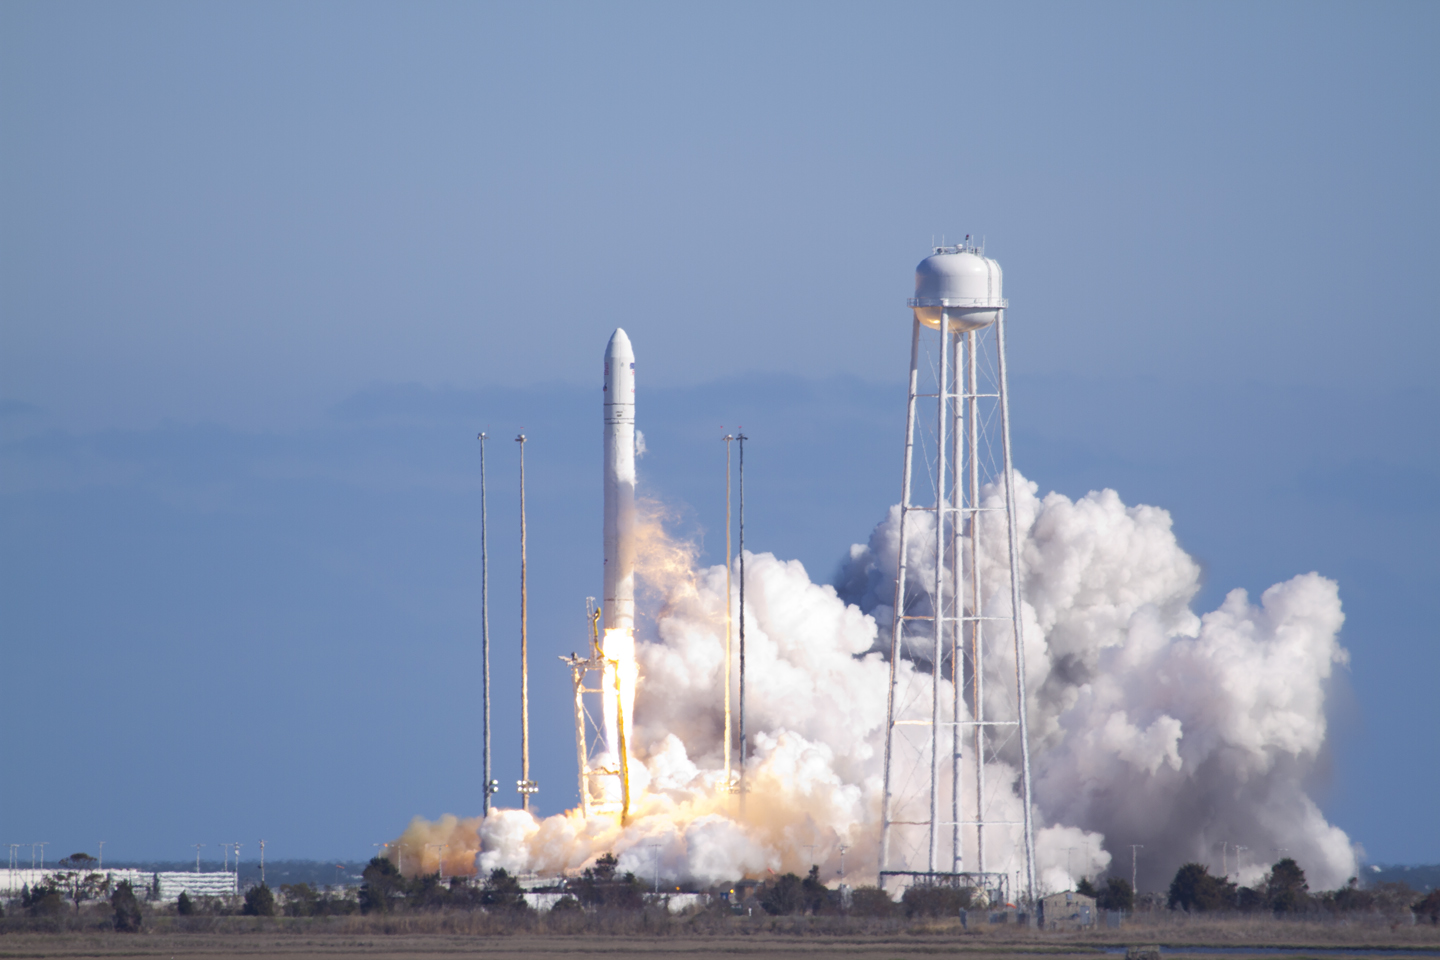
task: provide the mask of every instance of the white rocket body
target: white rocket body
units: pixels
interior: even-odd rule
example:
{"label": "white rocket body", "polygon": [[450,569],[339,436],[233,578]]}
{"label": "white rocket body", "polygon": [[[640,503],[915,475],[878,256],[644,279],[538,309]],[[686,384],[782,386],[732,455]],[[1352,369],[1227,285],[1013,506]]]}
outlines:
{"label": "white rocket body", "polygon": [[616,329],[607,346],[604,364],[604,516],[603,539],[604,553],[603,628],[632,631],[634,626],[634,573],[636,549],[635,493],[636,481],[635,456],[635,403],[634,356],[630,341],[623,329]]}

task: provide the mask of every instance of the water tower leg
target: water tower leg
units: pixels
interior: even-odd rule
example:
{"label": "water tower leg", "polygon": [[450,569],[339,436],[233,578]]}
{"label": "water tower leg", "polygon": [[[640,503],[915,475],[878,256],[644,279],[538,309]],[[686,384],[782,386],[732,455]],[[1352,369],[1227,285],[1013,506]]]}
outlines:
{"label": "water tower leg", "polygon": [[891,834],[893,737],[895,728],[895,696],[904,619],[907,566],[908,532],[907,516],[910,507],[921,323],[917,317],[913,323],[904,448],[901,498],[899,507],[898,560],[889,665],[889,683],[887,697],[887,719],[884,762],[884,786],[882,804],[882,826],[877,886],[884,887],[884,872],[888,866]]}

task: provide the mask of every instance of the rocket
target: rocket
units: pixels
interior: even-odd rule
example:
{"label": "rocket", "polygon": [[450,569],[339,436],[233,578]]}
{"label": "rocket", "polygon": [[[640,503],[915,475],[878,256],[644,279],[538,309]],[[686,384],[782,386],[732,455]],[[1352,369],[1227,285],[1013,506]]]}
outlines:
{"label": "rocket", "polygon": [[635,519],[635,405],[634,356],[630,341],[624,330],[616,328],[605,350],[603,401],[604,428],[603,487],[604,492],[603,527],[604,570],[603,585],[603,626],[605,630],[634,631],[634,581],[636,524]]}

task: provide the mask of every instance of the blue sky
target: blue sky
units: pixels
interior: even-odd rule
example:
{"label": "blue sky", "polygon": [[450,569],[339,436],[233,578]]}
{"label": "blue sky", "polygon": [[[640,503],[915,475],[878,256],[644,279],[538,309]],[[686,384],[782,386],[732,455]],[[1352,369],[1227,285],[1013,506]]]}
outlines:
{"label": "blue sky", "polygon": [[[722,424],[752,435],[750,544],[801,560],[821,580],[896,499],[911,270],[935,238],[982,234],[1007,271],[1018,466],[1043,486],[1075,497],[1100,486],[1171,510],[1181,539],[1207,569],[1201,608],[1312,569],[1339,580],[1352,663],[1336,690],[1322,808],[1381,862],[1440,861],[1440,835],[1426,829],[1440,777],[1424,750],[1440,723],[1437,590],[1436,259],[1440,14],[1433,5],[957,4],[6,4],[0,14],[0,314],[0,719],[12,734],[0,796],[0,842],[42,840],[121,857],[182,857],[190,844],[269,835],[277,856],[361,857],[411,817],[478,809],[478,467],[474,433],[491,430],[496,673],[512,672],[516,606],[513,434],[529,434],[535,664],[583,644],[583,602],[599,587],[598,362],[613,327],[630,331],[641,367],[642,477],[715,556]],[[560,810],[573,799],[573,754],[558,748],[537,759],[541,809]],[[519,737],[506,690],[496,702],[498,776],[512,782]],[[563,748],[570,723],[559,706],[536,725]]]}

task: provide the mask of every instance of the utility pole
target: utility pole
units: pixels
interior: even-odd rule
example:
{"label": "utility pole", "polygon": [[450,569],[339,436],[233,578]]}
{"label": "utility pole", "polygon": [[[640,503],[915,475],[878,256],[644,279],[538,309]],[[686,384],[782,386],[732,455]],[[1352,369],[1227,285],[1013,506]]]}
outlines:
{"label": "utility pole", "polygon": [[205,844],[198,843],[192,845],[197,849],[196,862],[196,866],[195,871],[197,875],[200,871],[200,853],[201,849]]}
{"label": "utility pole", "polygon": [[264,857],[266,841],[263,839],[259,840],[260,852],[260,863],[261,885],[266,886],[265,875],[265,862]]}
{"label": "utility pole", "polygon": [[528,646],[527,539],[524,454],[525,434],[516,436],[516,442],[520,444],[520,512],[521,558],[520,582],[521,588],[521,664],[522,670],[521,687],[522,723],[522,777],[516,784],[522,799],[522,809],[528,813],[530,809],[530,796],[539,789],[530,777],[528,673]]}
{"label": "utility pole", "polygon": [[239,881],[238,877],[239,873],[240,857],[239,850],[243,844],[237,841],[233,844],[235,851],[235,867],[233,885],[234,894],[238,896],[239,892]]}
{"label": "utility pole", "polygon": [[445,843],[434,843],[425,845],[428,847],[433,847],[437,849],[437,870],[439,878],[443,881],[444,877],[443,870],[443,851],[451,844]]}
{"label": "utility pole", "polygon": [[490,814],[493,785],[491,762],[491,698],[490,653],[488,613],[488,518],[485,451],[486,432],[480,432],[477,438],[480,442],[481,480],[482,606],[483,707],[483,771],[484,781],[482,811],[487,818]]}
{"label": "utility pole", "polygon": [[103,871],[103,847],[107,841],[99,841],[98,846],[99,854],[97,862],[97,871]]}
{"label": "utility pole", "polygon": [[1132,854],[1132,895],[1138,893],[1137,882],[1137,861],[1138,849],[1144,849],[1144,844],[1131,844]]}
{"label": "utility pole", "polygon": [[654,893],[658,894],[658,873],[659,853],[662,848],[662,844],[648,844],[646,848],[652,850],[653,879]]}
{"label": "utility pole", "polygon": [[741,807],[742,817],[744,812],[746,785],[746,689],[745,678],[746,653],[745,630],[745,578],[744,517],[745,496],[744,477],[744,442],[748,439],[742,432],[736,436],[739,446],[739,516],[738,531],[740,566],[739,607],[739,789],[741,795]]}
{"label": "utility pole", "polygon": [[40,868],[43,873],[44,867],[44,847],[50,842],[46,841],[47,842],[40,842],[36,844],[40,849]]}
{"label": "utility pole", "polygon": [[731,444],[734,437],[728,433],[722,438],[726,446],[725,510],[726,515],[725,550],[726,585],[725,611],[724,718],[724,790],[728,792],[733,788],[732,771],[732,746],[733,740],[731,707],[732,631],[731,599],[732,593],[731,573],[732,569],[731,466]]}

